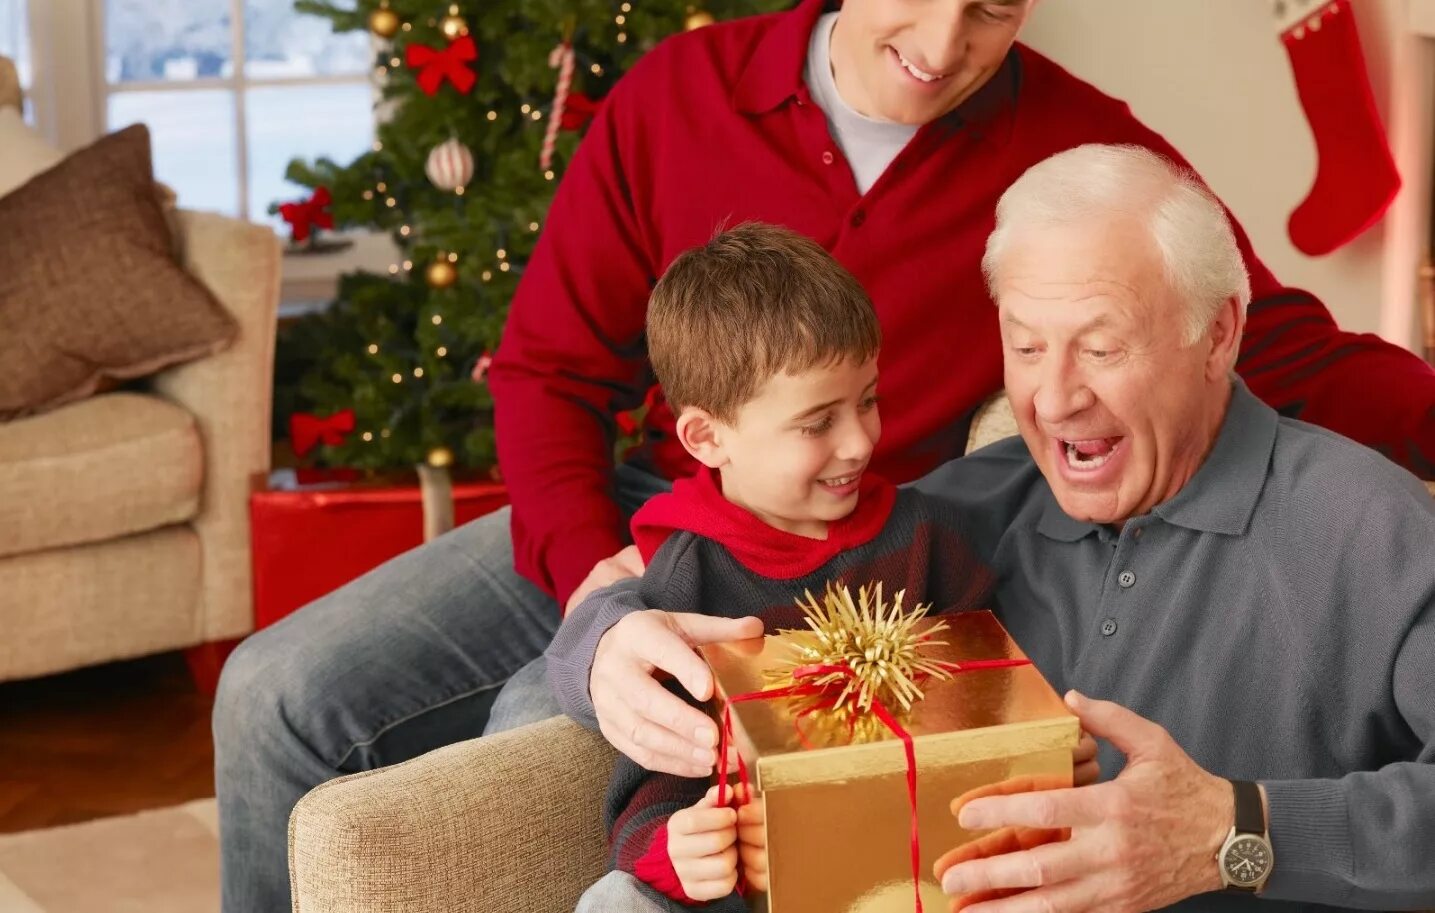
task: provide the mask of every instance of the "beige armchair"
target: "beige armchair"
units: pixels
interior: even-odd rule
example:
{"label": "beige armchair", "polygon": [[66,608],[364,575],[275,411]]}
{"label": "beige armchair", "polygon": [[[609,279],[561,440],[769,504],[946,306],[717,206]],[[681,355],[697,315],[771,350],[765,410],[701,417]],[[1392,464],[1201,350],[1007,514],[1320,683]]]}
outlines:
{"label": "beige armchair", "polygon": [[403,764],[333,780],[308,793],[291,816],[289,839],[293,910],[316,913],[571,913],[580,894],[606,872],[606,843],[601,806],[615,754],[602,737],[560,716],[515,730],[443,748]]}
{"label": "beige armchair", "polygon": [[[224,352],[160,372],[140,389],[99,395],[35,416],[0,424],[0,632],[0,680],[37,676],[101,662],[239,637],[252,629],[248,505],[252,479],[268,472],[274,339],[280,275],[280,246],[270,229],[210,214],[181,211],[172,214],[183,266],[208,287],[239,324],[238,339]],[[4,80],[8,62],[0,58],[0,104],[18,102],[18,92]]]}

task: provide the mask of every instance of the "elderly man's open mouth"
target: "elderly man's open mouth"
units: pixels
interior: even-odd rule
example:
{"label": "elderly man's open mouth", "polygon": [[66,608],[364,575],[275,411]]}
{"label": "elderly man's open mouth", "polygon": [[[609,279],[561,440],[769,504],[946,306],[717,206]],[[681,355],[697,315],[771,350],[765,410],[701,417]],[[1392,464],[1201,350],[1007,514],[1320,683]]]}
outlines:
{"label": "elderly man's open mouth", "polygon": [[1121,453],[1124,436],[1077,439],[1056,438],[1055,443],[1058,448],[1067,468],[1079,472],[1095,472],[1103,468]]}

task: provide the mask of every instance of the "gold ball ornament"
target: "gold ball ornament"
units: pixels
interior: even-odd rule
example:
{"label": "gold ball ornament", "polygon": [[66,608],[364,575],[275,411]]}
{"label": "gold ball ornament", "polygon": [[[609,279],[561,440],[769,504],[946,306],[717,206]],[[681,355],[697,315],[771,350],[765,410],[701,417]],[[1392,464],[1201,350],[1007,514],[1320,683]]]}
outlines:
{"label": "gold ball ornament", "polygon": [[400,17],[385,4],[371,13],[368,21],[370,30],[376,35],[382,38],[391,38],[397,33],[401,26]]}
{"label": "gold ball ornament", "polygon": [[427,465],[436,468],[446,468],[454,465],[455,457],[453,451],[446,447],[441,446],[433,448],[429,451],[426,458]]}
{"label": "gold ball ornament", "polygon": [[452,41],[468,34],[469,30],[468,24],[459,12],[458,4],[451,4],[446,15],[442,19],[440,23],[440,30],[448,40]]}
{"label": "gold ball ornament", "polygon": [[425,271],[425,278],[427,283],[431,288],[440,289],[447,288],[455,284],[458,278],[458,272],[456,266],[444,258],[439,258],[428,265]]}
{"label": "gold ball ornament", "polygon": [[691,31],[705,27],[714,24],[716,20],[714,16],[706,10],[694,9],[688,13],[684,21],[684,27],[686,31]]}

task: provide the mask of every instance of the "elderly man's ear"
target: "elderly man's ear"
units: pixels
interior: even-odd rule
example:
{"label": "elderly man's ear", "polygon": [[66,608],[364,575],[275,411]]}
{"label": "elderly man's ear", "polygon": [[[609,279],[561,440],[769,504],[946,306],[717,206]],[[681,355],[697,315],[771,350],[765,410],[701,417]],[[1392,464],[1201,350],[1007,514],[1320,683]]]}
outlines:
{"label": "elderly man's ear", "polygon": [[1206,363],[1206,380],[1214,382],[1226,378],[1234,369],[1239,352],[1246,319],[1245,310],[1233,296],[1222,304],[1211,324],[1207,336],[1210,347]]}

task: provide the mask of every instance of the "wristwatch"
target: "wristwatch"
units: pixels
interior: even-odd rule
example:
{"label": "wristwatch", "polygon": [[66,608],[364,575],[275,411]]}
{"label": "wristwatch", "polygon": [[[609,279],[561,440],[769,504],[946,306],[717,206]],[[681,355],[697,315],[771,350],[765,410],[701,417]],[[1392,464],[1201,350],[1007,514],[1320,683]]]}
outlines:
{"label": "wristwatch", "polygon": [[1250,781],[1232,780],[1235,802],[1234,824],[1218,853],[1217,860],[1224,888],[1231,891],[1254,893],[1262,889],[1273,868],[1274,855],[1268,834],[1262,798],[1258,785]]}

